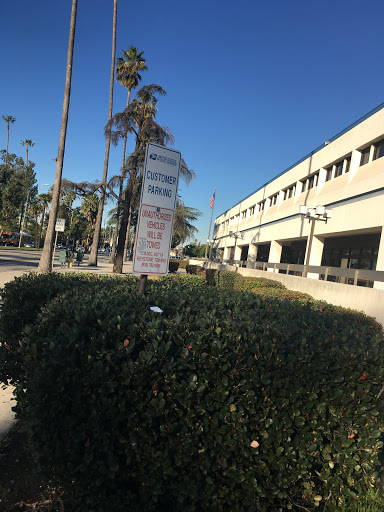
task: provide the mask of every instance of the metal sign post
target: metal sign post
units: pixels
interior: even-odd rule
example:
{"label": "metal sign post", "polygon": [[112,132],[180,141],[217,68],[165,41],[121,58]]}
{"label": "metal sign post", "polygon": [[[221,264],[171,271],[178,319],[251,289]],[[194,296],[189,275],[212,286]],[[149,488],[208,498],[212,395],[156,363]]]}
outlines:
{"label": "metal sign post", "polygon": [[147,275],[164,275],[168,274],[169,255],[171,246],[173,226],[176,204],[181,158],[180,152],[163,147],[153,143],[148,143],[146,153],[141,197],[136,234],[133,262],[133,274],[141,274],[139,289],[139,293],[144,293]]}
{"label": "metal sign post", "polygon": [[57,218],[56,220],[55,231],[56,231],[54,247],[52,261],[52,266],[53,268],[55,253],[55,251],[57,243],[57,236],[59,231],[62,232],[64,232],[65,228],[65,219],[61,219]]}

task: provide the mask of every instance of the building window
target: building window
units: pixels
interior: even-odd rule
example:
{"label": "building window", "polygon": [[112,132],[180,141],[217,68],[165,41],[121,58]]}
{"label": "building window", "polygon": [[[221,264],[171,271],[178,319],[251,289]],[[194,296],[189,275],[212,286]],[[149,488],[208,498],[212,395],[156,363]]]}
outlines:
{"label": "building window", "polygon": [[367,147],[367,148],[362,151],[361,150],[361,155],[360,166],[367,164],[369,160],[370,148],[371,147]]}
{"label": "building window", "polygon": [[351,157],[347,157],[349,158],[346,158],[345,163],[345,173],[348,173],[350,169]]}
{"label": "building window", "polygon": [[265,200],[262,201],[258,203],[259,208],[258,209],[259,211],[263,211],[265,207]]}
{"label": "building window", "polygon": [[292,185],[292,186],[284,190],[284,194],[283,199],[284,201],[294,196],[295,194],[296,189],[296,185]]}
{"label": "building window", "polygon": [[252,216],[254,215],[255,211],[255,205],[253,206],[249,209],[249,215]]}
{"label": "building window", "polygon": [[384,156],[384,139],[375,144],[375,148],[374,153],[373,160],[375,160]]}
{"label": "building window", "polygon": [[343,172],[343,168],[344,160],[341,161],[335,164],[335,171],[334,176],[335,178],[341,176]]}
{"label": "building window", "polygon": [[270,200],[270,206],[276,205],[277,203],[278,194],[275,194],[269,198]]}
{"label": "building window", "polygon": [[243,210],[245,211],[242,211],[241,215],[241,219],[245,219],[246,218],[246,214],[247,210]]}
{"label": "building window", "polygon": [[302,192],[306,191],[304,190],[309,190],[317,186],[318,184],[318,180],[319,172],[317,172],[311,176],[308,177],[301,181],[302,185]]}
{"label": "building window", "polygon": [[324,181],[330,181],[332,178],[332,174],[333,166],[332,166],[326,169],[326,180]]}

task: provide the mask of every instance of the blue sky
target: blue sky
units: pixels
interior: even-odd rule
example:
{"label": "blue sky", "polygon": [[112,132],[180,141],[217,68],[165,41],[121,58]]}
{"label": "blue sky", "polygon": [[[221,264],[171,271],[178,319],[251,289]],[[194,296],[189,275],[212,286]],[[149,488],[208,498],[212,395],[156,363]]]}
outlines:
{"label": "blue sky", "polygon": [[[157,122],[170,128],[175,137],[174,148],[180,150],[189,167],[195,170],[197,178],[187,187],[182,183],[180,193],[186,205],[199,209],[203,215],[196,224],[199,230],[197,238],[203,242],[207,238],[210,215],[209,200],[217,187],[214,216],[218,215],[328,139],[384,101],[384,69],[382,62],[384,5],[382,1],[328,0],[312,2],[302,0],[266,2],[251,0],[226,1],[210,0],[146,2],[118,0],[117,57],[132,44],[144,53],[150,71],[143,73],[142,85],[157,83],[166,90],[167,96],[159,100]],[[0,83],[0,115],[13,115],[17,121],[11,126],[9,151],[24,155],[20,141],[29,138],[36,143],[30,150],[30,159],[35,162],[38,184],[53,184],[62,110],[71,6],[71,0],[29,2],[23,0],[3,4],[0,24],[2,79]],[[113,0],[79,0],[74,55],[71,98],[63,176],[74,181],[101,179],[105,148],[103,129],[107,120],[111,55]],[[121,165],[122,145],[111,149],[109,175],[117,174]],[[114,113],[123,111],[126,101],[126,90],[115,82]],[[6,146],[6,123],[0,121],[0,149]]]}

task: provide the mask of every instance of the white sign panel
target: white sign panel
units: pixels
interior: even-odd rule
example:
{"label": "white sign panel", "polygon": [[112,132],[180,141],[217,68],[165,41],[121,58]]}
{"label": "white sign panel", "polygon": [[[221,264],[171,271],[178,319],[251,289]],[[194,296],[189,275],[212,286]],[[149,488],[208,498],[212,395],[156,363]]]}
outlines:
{"label": "white sign panel", "polygon": [[141,274],[160,274],[164,275],[168,273],[169,254],[172,237],[174,214],[173,210],[154,206],[141,204],[140,206],[137,230],[133,263],[133,272]]}
{"label": "white sign panel", "polygon": [[55,230],[60,232],[64,232],[65,228],[65,219],[60,219],[58,218],[57,217],[56,222]]}
{"label": "white sign panel", "polygon": [[180,152],[163,147],[149,142],[146,149],[146,154],[141,199],[141,203],[175,210],[176,204],[181,156]]}
{"label": "white sign panel", "polygon": [[174,216],[176,204],[181,156],[180,152],[151,143],[147,145],[141,197],[133,261],[133,273],[146,275],[157,274],[164,275],[168,273],[169,255],[171,245]]}

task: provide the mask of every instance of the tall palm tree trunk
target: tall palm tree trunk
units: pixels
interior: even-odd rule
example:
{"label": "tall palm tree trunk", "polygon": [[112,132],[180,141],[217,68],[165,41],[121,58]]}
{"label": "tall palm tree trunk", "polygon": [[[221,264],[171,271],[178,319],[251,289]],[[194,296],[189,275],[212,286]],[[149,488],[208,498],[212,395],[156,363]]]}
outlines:
{"label": "tall palm tree trunk", "polygon": [[8,152],[9,140],[9,123],[7,123],[7,138],[6,153],[6,157],[8,156]]}
{"label": "tall palm tree trunk", "polygon": [[42,209],[42,214],[40,227],[38,239],[38,247],[40,247],[40,245],[42,234],[43,226],[44,222],[45,210],[45,204],[43,204]]}
{"label": "tall palm tree trunk", "polygon": [[120,226],[116,257],[113,268],[113,272],[121,274],[123,269],[124,255],[124,250],[128,224],[129,220],[129,215],[133,193],[135,183],[136,183],[139,148],[140,144],[137,139],[135,151],[133,155],[129,181],[126,190]]}
{"label": "tall palm tree trunk", "polygon": [[127,260],[127,255],[128,245],[130,237],[130,230],[132,214],[132,207],[130,207],[129,214],[128,222],[127,227],[126,238],[124,248],[124,254],[123,259],[125,263]]}
{"label": "tall palm tree trunk", "polygon": [[42,253],[37,271],[39,273],[50,272],[52,267],[52,257],[55,229],[61,184],[61,180],[64,156],[70,97],[72,69],[74,43],[76,22],[77,4],[77,0],[72,0],[72,7],[69,39],[68,48],[66,77],[62,117],[58,153],[56,168],[56,172],[53,190],[52,202],[44,247]]}
{"label": "tall palm tree trunk", "polygon": [[[127,132],[124,137],[123,153],[123,157],[121,173],[121,179],[119,193],[119,200],[117,204],[117,209],[115,219],[116,217],[116,222],[113,237],[112,245],[112,249],[109,260],[110,263],[113,263],[115,260],[116,249],[120,218],[121,210],[121,205],[123,189],[123,182],[125,166],[126,147],[127,139]],[[130,90],[128,90],[127,101],[127,109],[130,101]]]}
{"label": "tall palm tree trunk", "polygon": [[[109,128],[107,135],[102,184],[99,203],[93,240],[90,256],[88,262],[88,266],[97,266],[97,257],[102,221],[106,190],[106,185],[108,169],[111,135],[111,128]],[[110,120],[112,119],[113,99],[114,71],[116,47],[116,32],[117,10],[117,0],[114,0],[113,23],[112,52],[112,59],[110,85],[109,106],[108,122],[110,127]]]}

